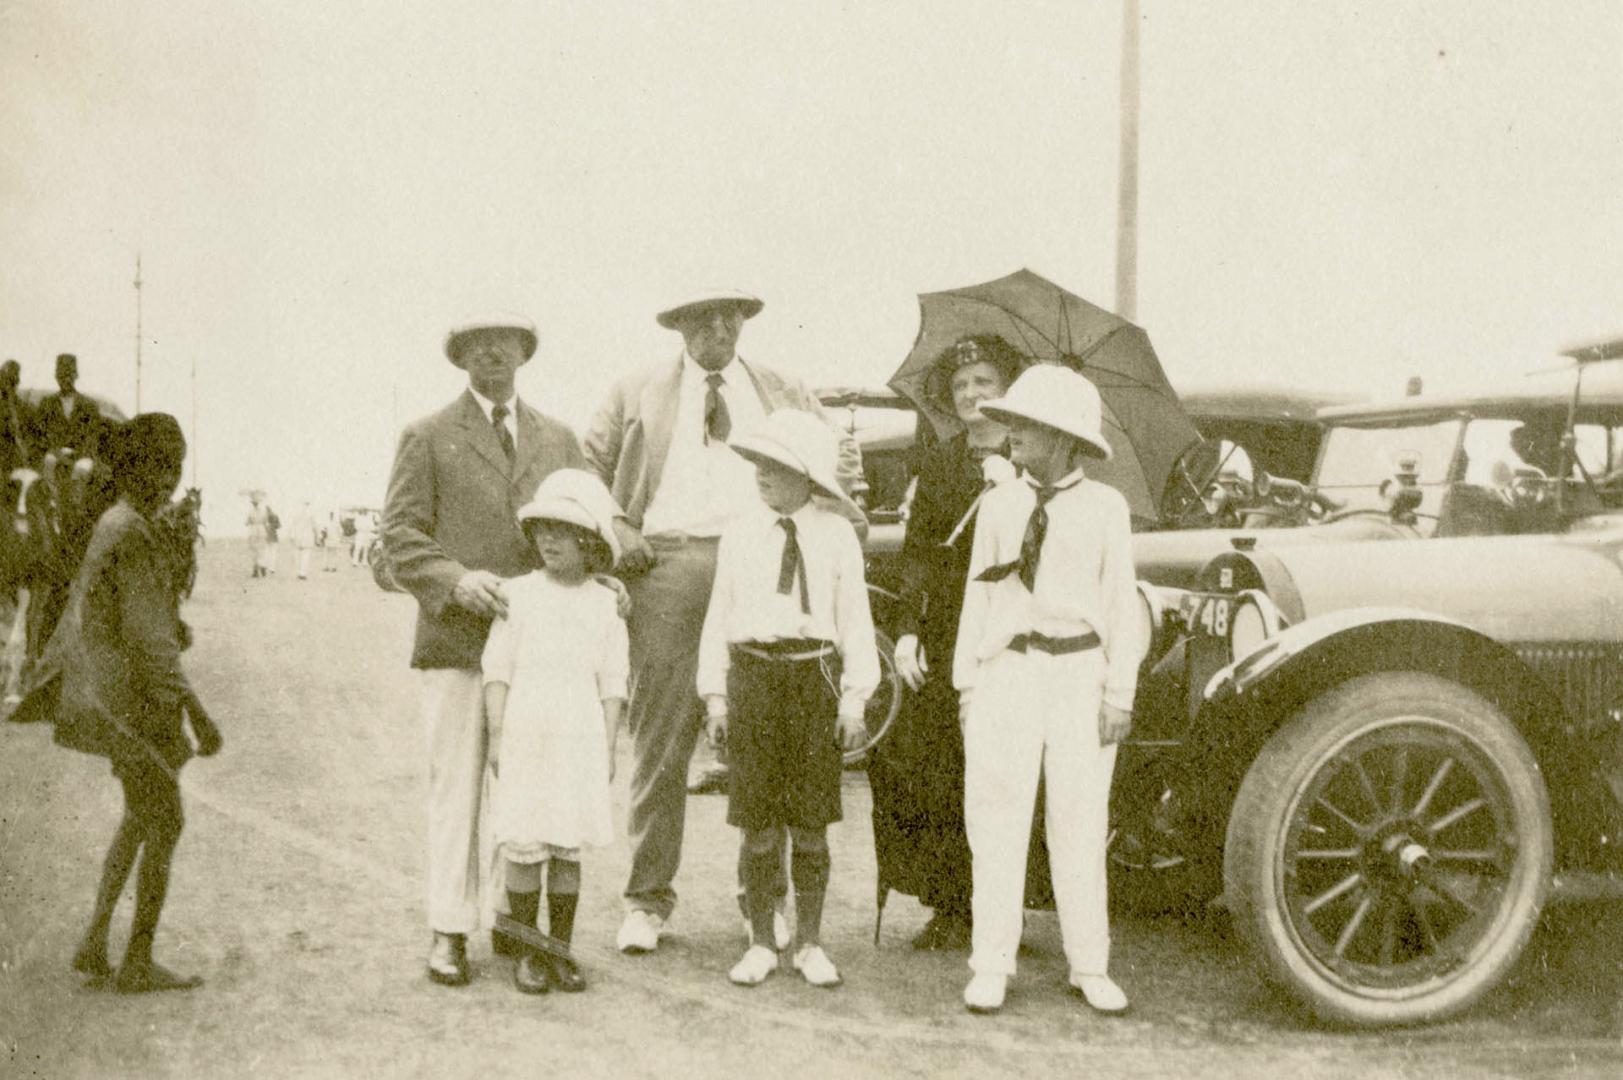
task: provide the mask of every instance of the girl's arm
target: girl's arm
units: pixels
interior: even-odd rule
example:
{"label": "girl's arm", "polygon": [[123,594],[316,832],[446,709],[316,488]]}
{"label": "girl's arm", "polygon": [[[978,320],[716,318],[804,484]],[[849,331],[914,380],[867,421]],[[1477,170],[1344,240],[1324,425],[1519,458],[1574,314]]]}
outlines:
{"label": "girl's arm", "polygon": [[501,735],[509,689],[509,683],[488,681],[484,684],[483,693],[486,727],[487,759],[494,773],[499,774],[499,750],[501,742]]}
{"label": "girl's arm", "polygon": [[621,696],[602,700],[605,728],[605,740],[608,768],[608,778],[613,781],[616,770],[616,754],[618,733],[627,700]]}

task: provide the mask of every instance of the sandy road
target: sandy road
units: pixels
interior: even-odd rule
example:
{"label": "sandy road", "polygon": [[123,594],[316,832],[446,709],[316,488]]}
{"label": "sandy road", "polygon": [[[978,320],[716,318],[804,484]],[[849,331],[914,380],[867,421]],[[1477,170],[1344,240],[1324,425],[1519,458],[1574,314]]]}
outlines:
{"label": "sandy road", "polygon": [[587,855],[578,944],[594,986],[586,995],[523,998],[510,988],[510,966],[478,943],[476,984],[457,992],[426,983],[419,898],[420,754],[407,656],[411,601],[377,592],[362,571],[250,582],[242,547],[224,542],[207,548],[199,591],[186,612],[199,640],[189,667],[228,735],[225,754],[186,769],[189,818],[158,953],[176,966],[205,973],[210,982],[198,993],[126,999],[82,987],[66,964],[87,912],[101,852],[118,816],[118,793],[102,762],[52,747],[43,729],[0,724],[0,1076],[188,1076],[755,1075],[767,1071],[840,1075],[1111,1076],[1614,1076],[1623,1074],[1623,945],[1618,908],[1566,909],[1550,917],[1521,976],[1466,1019],[1398,1034],[1328,1032],[1304,1023],[1260,987],[1220,926],[1148,920],[1117,925],[1115,970],[1135,1002],[1129,1018],[1107,1022],[1061,991],[1065,969],[1052,916],[1034,915],[1008,1009],[996,1018],[969,1017],[960,1006],[964,955],[915,954],[905,946],[921,917],[912,901],[892,901],[881,947],[872,947],[873,871],[863,776],[846,775],[846,822],[836,828],[827,940],[848,984],[822,993],[786,977],[749,992],[724,980],[742,940],[731,893],[735,840],[718,797],[692,799],[680,908],[665,947],[649,958],[623,958],[611,949],[628,855],[623,844]]}

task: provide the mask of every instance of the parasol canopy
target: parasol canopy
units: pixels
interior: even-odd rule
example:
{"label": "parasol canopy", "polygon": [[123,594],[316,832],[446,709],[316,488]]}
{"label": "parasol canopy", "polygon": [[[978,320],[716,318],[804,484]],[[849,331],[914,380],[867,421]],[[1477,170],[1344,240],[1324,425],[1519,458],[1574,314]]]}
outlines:
{"label": "parasol canopy", "polygon": [[1028,270],[1024,270],[978,285],[920,295],[921,325],[912,350],[888,382],[891,387],[914,403],[945,439],[961,429],[958,419],[925,393],[925,379],[942,352],[965,336],[996,334],[1034,361],[1059,363],[1083,373],[1101,393],[1104,415],[1104,433],[1115,455],[1110,461],[1089,461],[1087,474],[1118,489],[1126,498],[1136,521],[1157,522],[1162,492],[1181,453],[1201,437],[1180,404],[1143,329]]}

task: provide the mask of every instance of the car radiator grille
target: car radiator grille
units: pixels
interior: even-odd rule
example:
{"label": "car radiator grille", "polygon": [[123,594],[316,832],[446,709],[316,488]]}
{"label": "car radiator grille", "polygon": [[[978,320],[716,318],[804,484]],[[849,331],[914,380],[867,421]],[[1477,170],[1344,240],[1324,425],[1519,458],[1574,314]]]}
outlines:
{"label": "car radiator grille", "polygon": [[1546,643],[1518,646],[1515,651],[1540,677],[1562,702],[1570,725],[1569,734],[1589,738],[1617,732],[1623,725],[1623,644],[1585,643]]}

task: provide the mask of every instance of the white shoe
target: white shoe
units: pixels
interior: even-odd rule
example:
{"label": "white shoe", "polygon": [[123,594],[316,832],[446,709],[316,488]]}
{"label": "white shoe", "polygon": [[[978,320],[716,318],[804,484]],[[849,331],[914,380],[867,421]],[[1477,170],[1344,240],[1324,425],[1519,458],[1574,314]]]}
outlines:
{"label": "white shoe", "polygon": [[805,979],[810,985],[823,988],[831,988],[841,984],[841,977],[837,969],[820,945],[805,945],[792,956],[792,965]]}
{"label": "white shoe", "polygon": [[1083,974],[1073,971],[1069,977],[1069,984],[1080,991],[1089,1006],[1100,1013],[1109,1014],[1119,1014],[1126,1011],[1129,1003],[1127,997],[1117,984],[1105,974]]}
{"label": "white shoe", "polygon": [[735,984],[745,986],[755,986],[765,981],[778,967],[778,954],[765,946],[752,945],[729,972],[729,980]]}
{"label": "white shoe", "polygon": [[632,909],[625,917],[617,934],[617,946],[620,951],[633,954],[650,952],[657,949],[665,920],[655,913]]}
{"label": "white shoe", "polygon": [[979,1013],[993,1013],[999,1011],[1004,1004],[1007,982],[1007,977],[1003,975],[977,973],[965,987],[963,995],[964,1002],[969,1011]]}

